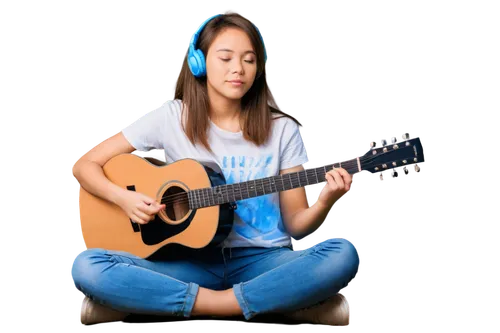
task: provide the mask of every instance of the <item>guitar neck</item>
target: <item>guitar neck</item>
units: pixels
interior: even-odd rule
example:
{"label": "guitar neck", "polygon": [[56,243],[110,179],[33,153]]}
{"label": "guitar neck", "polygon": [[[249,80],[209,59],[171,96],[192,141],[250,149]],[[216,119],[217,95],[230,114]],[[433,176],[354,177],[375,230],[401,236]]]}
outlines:
{"label": "guitar neck", "polygon": [[300,171],[242,182],[198,189],[189,191],[188,196],[190,204],[190,208],[194,209],[222,204],[283,191],[315,184],[326,181],[325,174],[334,167],[342,167],[350,174],[354,174],[362,170],[359,158],[346,161],[327,165],[317,168],[307,169]]}

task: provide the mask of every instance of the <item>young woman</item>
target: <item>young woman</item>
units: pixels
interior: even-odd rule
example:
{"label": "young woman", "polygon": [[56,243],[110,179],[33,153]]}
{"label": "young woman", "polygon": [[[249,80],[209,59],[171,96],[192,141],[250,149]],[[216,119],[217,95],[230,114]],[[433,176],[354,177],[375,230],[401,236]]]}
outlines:
{"label": "young woman", "polygon": [[[77,256],[72,267],[72,274],[76,288],[85,294],[81,317],[84,324],[120,320],[130,313],[164,315],[188,317],[202,315],[218,317],[242,316],[248,321],[258,314],[282,313],[289,318],[333,325],[347,325],[349,316],[347,301],[339,292],[356,276],[359,263],[357,251],[349,241],[339,238],[326,240],[306,250],[296,251],[292,248],[291,237],[298,240],[315,231],[322,223],[335,202],[351,188],[352,178],[343,168],[335,168],[323,174],[327,181],[315,204],[309,207],[303,187],[238,201],[232,231],[219,247],[208,247],[162,260],[143,259],[126,252],[95,248],[87,249]],[[81,157],[74,166],[73,173],[82,186],[91,193],[116,204],[136,223],[147,224],[164,206],[144,194],[119,187],[108,180],[101,167],[113,156],[138,150],[163,149],[167,163],[186,158],[215,162],[219,165],[228,184],[304,170],[302,164],[309,161],[301,138],[298,121],[279,110],[266,83],[265,62],[267,57],[263,40],[257,27],[236,12],[213,16],[203,23],[193,37],[177,82],[175,98],[143,116]]]}

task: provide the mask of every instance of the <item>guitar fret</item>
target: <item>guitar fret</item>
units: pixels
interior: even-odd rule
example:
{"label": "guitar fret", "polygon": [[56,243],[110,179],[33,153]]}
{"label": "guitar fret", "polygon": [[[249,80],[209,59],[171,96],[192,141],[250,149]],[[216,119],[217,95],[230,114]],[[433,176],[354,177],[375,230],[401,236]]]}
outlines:
{"label": "guitar fret", "polygon": [[218,198],[219,200],[217,193],[217,187],[215,186],[213,187],[211,187],[208,189],[212,197],[212,200],[213,198],[215,204],[218,204]]}

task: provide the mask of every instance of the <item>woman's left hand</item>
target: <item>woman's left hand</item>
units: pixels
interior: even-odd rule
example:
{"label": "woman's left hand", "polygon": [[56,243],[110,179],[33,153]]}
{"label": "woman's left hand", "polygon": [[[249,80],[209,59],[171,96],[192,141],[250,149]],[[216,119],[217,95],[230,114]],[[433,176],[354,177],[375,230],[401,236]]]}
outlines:
{"label": "woman's left hand", "polygon": [[323,206],[327,207],[327,209],[332,209],[338,201],[344,197],[351,191],[354,179],[344,168],[334,168],[326,173],[326,183],[321,190],[318,197],[317,201]]}

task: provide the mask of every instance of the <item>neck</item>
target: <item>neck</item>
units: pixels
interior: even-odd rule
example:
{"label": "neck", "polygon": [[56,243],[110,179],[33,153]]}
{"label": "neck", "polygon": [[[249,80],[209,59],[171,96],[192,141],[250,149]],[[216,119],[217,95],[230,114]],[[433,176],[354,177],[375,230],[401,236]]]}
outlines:
{"label": "neck", "polygon": [[209,112],[209,116],[212,121],[217,124],[232,124],[238,122],[239,122],[240,113],[240,109],[237,109],[225,107],[213,108],[215,107],[210,107]]}
{"label": "neck", "polygon": [[212,120],[217,123],[231,123],[239,119],[240,114],[241,110],[241,99],[229,99],[219,94],[208,89],[209,105],[210,103],[209,111],[209,115]]}
{"label": "neck", "polygon": [[241,131],[242,127],[240,116],[240,109],[235,109],[234,106],[225,105],[217,108],[209,108],[209,116],[212,122],[216,124],[219,127],[231,132],[237,132]]}
{"label": "neck", "polygon": [[326,181],[325,175],[334,166],[343,168],[350,174],[354,174],[361,171],[360,157],[347,161],[326,165],[322,167],[302,170],[301,171],[289,173],[231,184],[227,184],[191,190],[188,194],[190,208],[193,209],[229,203],[254,197],[287,190],[314,184]]}

